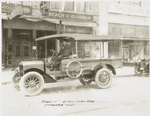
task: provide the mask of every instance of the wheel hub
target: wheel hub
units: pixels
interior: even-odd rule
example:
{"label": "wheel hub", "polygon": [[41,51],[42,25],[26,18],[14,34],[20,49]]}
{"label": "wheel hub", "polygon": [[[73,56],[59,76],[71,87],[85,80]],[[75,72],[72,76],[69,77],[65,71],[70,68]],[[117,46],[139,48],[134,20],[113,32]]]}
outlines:
{"label": "wheel hub", "polygon": [[31,80],[29,83],[30,88],[31,87],[35,87],[36,85],[35,81]]}
{"label": "wheel hub", "polygon": [[108,78],[107,79],[107,74],[102,74],[100,77],[100,81],[104,83],[105,82],[106,82]]}

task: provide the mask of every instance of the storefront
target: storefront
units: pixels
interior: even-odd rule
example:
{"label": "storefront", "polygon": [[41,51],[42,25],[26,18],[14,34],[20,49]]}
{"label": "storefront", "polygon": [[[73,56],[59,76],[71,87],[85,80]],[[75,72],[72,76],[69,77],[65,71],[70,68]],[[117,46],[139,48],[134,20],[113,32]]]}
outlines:
{"label": "storefront", "polygon": [[[13,4],[7,4],[3,3],[2,5],[3,9],[2,11],[4,15],[3,14],[2,23],[2,38],[3,42],[2,57],[3,58],[2,62],[5,67],[17,67],[20,61],[23,60],[31,60],[36,59],[36,54],[37,50],[36,43],[34,40],[35,38],[43,36],[57,33],[56,28],[56,24],[52,22],[47,21],[43,21],[31,20],[29,18],[29,20],[21,18],[21,16],[32,16],[32,7],[28,6],[17,5]],[[54,45],[53,45],[52,48],[56,46]],[[11,10],[7,10],[9,9],[11,9]]]}
{"label": "storefront", "polygon": [[[123,59],[124,57],[123,62],[126,63],[134,63],[136,59],[135,58],[137,57],[142,58],[146,56],[147,57],[149,57],[149,10],[145,8],[138,7],[134,7],[117,4],[109,4],[108,7],[108,34],[111,35],[119,35],[123,36]],[[117,17],[119,18],[116,18]]]}
{"label": "storefront", "polygon": [[[51,40],[41,42],[37,43],[35,42],[35,38],[48,35],[59,33],[76,33],[89,34],[93,34],[93,29],[96,25],[93,21],[93,16],[91,15],[80,14],[74,13],[59,12],[53,11],[49,12],[49,15],[45,16],[41,15],[37,16],[34,16],[34,11],[32,11],[32,7],[28,6],[26,7],[21,5],[7,4],[2,4],[4,8],[8,8],[12,10],[3,10],[3,16],[2,21],[3,49],[2,58],[3,56],[3,63],[5,67],[17,67],[20,61],[23,60],[34,60],[38,58],[45,58],[45,52],[46,54],[49,49],[53,49],[58,51],[58,47],[59,41]],[[47,56],[51,55],[51,53],[48,53]],[[38,55],[37,57],[37,53],[38,51]]]}

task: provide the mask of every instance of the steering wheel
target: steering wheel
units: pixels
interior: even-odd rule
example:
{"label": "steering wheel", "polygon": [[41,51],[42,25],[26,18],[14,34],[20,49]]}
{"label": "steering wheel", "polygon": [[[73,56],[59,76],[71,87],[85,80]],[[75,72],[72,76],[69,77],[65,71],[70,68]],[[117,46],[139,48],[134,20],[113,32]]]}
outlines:
{"label": "steering wheel", "polygon": [[70,61],[67,65],[66,68],[66,72],[69,77],[74,78],[78,78],[82,73],[83,69],[81,68],[83,68],[82,64],[78,61],[76,60],[72,60],[74,61]]}

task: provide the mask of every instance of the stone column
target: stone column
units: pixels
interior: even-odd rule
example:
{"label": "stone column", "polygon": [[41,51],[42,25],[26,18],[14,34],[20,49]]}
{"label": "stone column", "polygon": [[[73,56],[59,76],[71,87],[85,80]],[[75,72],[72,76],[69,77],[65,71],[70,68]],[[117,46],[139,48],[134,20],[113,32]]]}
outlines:
{"label": "stone column", "polygon": [[108,9],[107,11],[108,7],[108,2],[106,1],[100,1],[99,4],[99,35],[108,35]]}
{"label": "stone column", "polygon": [[[108,2],[106,1],[100,1],[99,4],[99,35],[108,35]],[[104,42],[104,52],[103,50],[104,54],[104,58],[108,58],[108,42]]]}

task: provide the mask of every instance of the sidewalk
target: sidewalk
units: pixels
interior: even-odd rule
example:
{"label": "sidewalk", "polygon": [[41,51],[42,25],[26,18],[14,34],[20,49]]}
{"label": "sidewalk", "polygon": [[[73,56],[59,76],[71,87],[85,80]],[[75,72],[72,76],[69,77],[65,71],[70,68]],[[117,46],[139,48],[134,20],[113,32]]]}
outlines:
{"label": "sidewalk", "polygon": [[[115,77],[127,77],[135,75],[134,72],[134,67],[128,67],[124,66],[123,68],[117,68],[116,71],[116,75],[113,76]],[[14,68],[4,68],[3,70],[2,68],[1,75],[1,80],[2,84],[12,83],[11,82],[11,80],[14,73],[13,71],[10,71]]]}

